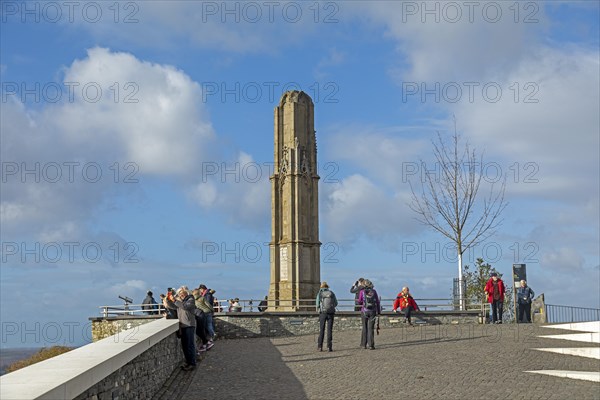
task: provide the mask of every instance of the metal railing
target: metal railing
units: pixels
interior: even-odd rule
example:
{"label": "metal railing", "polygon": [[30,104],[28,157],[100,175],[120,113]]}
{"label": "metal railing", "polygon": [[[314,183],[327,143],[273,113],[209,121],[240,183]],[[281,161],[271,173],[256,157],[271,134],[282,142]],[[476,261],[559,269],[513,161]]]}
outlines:
{"label": "metal railing", "polygon": [[548,323],[560,323],[577,322],[596,321],[600,321],[600,309],[557,305],[545,304],[546,319]]}
{"label": "metal railing", "polygon": [[148,305],[136,304],[127,304],[129,305],[109,306],[100,306],[101,314],[104,318],[111,316],[139,316],[156,315],[160,315],[166,310],[162,304],[158,304],[156,309],[145,310],[141,307]]}
{"label": "metal railing", "polygon": [[[452,311],[456,310],[456,306],[451,298],[425,298],[415,299],[421,311]],[[312,310],[316,308],[315,299],[297,299],[293,300],[277,300],[277,307],[287,308],[308,309]],[[240,299],[239,302],[242,312],[259,312],[258,306],[262,300],[250,299]],[[354,298],[350,299],[338,299],[337,311],[355,311],[356,304]],[[392,311],[393,305],[395,298],[384,298],[380,300],[382,307],[382,311]],[[230,303],[226,300],[218,300],[219,305],[215,307],[215,311],[230,312]],[[472,304],[467,304],[466,310],[473,311],[481,311],[482,306],[479,302]]]}
{"label": "metal railing", "polygon": [[[159,304],[157,310],[144,310],[141,304],[127,304],[129,305],[100,306],[101,314],[105,318],[111,316],[137,316],[160,315],[166,311],[163,305]],[[457,310],[452,298],[424,298],[422,299],[415,299],[421,311],[452,311]],[[297,299],[293,300],[277,300],[277,306],[283,308],[291,308],[299,310],[307,310],[311,311],[316,309],[315,299]],[[238,301],[242,312],[258,312],[260,304],[262,300],[252,299],[243,299]],[[358,309],[354,298],[350,299],[338,299],[338,304],[337,311],[354,311]],[[215,302],[215,312],[240,312],[231,309],[231,305],[228,300],[219,300]],[[382,305],[382,311],[392,311],[395,298],[385,298],[380,300]],[[468,304],[466,310],[473,311],[482,311],[482,304]]]}

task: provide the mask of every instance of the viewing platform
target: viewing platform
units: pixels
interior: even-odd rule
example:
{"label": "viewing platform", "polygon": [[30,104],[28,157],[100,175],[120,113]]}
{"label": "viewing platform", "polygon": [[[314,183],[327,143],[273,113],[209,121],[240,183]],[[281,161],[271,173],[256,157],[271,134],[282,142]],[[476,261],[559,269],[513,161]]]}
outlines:
{"label": "viewing platform", "polygon": [[502,325],[480,324],[478,311],[429,310],[415,315],[413,326],[402,323],[403,317],[386,310],[379,318],[380,326],[373,352],[360,348],[359,312],[342,310],[335,315],[332,353],[317,351],[317,312],[237,312],[216,314],[218,339],[211,350],[204,353],[196,371],[183,371],[179,367],[183,362],[180,342],[177,337],[178,321],[155,315],[141,315],[133,306],[126,314],[91,318],[94,323],[112,327],[118,331],[91,344],[0,377],[1,399],[180,399],[257,399],[380,398],[397,398],[398,394],[420,399],[460,398],[519,399],[543,398],[548,399],[597,399],[600,380],[600,321],[551,325],[506,323]]}

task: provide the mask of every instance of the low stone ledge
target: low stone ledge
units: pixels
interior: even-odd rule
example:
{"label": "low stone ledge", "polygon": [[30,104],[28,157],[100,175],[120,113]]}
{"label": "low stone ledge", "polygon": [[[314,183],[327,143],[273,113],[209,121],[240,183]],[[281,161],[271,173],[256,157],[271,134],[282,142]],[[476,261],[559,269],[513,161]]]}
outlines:
{"label": "low stone ledge", "polygon": [[[178,330],[178,320],[160,319],[117,334],[0,377],[0,399],[31,399],[110,398],[143,398],[157,391],[181,359],[181,352],[174,333]],[[147,351],[155,346],[152,352]]]}
{"label": "low stone ledge", "polygon": [[[214,318],[216,331],[221,338],[240,338],[288,336],[314,334],[319,333],[319,320],[317,312],[299,311],[301,312],[243,312],[217,313]],[[480,311],[424,311],[413,313],[413,323],[425,325],[460,324],[479,324]],[[335,314],[334,331],[357,330],[362,328],[361,313],[353,311],[340,311]],[[383,312],[379,318],[380,328],[393,328],[403,326],[404,315],[391,312]]]}

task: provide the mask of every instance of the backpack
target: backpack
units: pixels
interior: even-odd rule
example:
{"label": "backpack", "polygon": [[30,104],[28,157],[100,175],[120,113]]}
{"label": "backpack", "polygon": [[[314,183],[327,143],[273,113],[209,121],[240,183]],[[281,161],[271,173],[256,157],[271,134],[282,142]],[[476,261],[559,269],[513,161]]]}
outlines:
{"label": "backpack", "polygon": [[371,311],[376,309],[376,298],[375,293],[374,291],[369,289],[365,289],[364,294],[364,299],[363,303],[365,309]]}
{"label": "backpack", "polygon": [[324,290],[321,294],[321,312],[330,313],[334,313],[335,311],[335,304],[333,294],[330,290]]}

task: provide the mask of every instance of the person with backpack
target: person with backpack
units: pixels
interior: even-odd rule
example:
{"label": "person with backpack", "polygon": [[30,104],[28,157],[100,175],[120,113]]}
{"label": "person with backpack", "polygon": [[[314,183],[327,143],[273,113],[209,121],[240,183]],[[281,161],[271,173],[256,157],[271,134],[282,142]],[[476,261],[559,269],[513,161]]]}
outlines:
{"label": "person with backpack", "polygon": [[320,332],[318,339],[318,350],[322,352],[325,329],[326,322],[327,324],[327,347],[329,352],[332,352],[332,326],[333,326],[335,310],[338,304],[338,302],[334,292],[330,290],[327,282],[322,282],[316,298],[316,306],[319,313]]}
{"label": "person with backpack", "polygon": [[363,283],[364,288],[360,291],[357,304],[361,305],[362,332],[361,335],[361,347],[366,349],[368,344],[370,350],[375,350],[374,341],[375,325],[376,317],[381,314],[381,306],[378,294],[375,290],[373,283],[369,280],[365,280]]}
{"label": "person with backpack", "polygon": [[517,290],[518,316],[517,323],[531,323],[531,308],[533,297],[535,296],[534,292],[527,284],[525,280],[520,280],[520,286]]}
{"label": "person with backpack", "polygon": [[408,287],[403,287],[401,292],[397,296],[396,300],[394,301],[393,308],[393,312],[398,312],[402,311],[405,315],[404,322],[412,326],[411,315],[413,311],[420,311],[414,299],[410,293]]}

